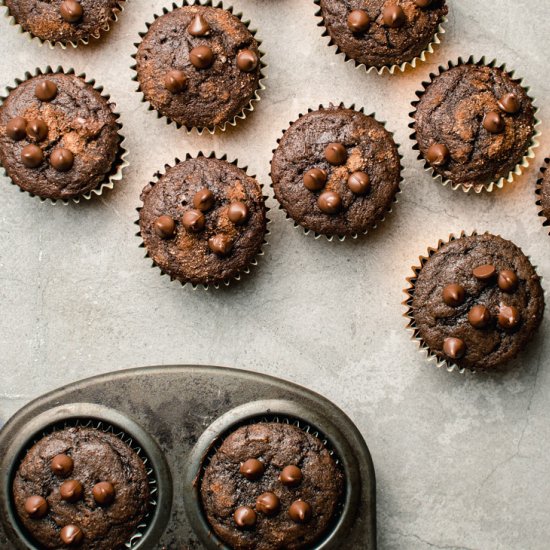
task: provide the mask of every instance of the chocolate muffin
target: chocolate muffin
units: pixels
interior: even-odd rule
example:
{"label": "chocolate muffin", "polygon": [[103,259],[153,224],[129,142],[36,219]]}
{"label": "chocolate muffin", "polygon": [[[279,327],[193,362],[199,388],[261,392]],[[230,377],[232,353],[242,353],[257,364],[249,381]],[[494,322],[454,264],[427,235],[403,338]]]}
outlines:
{"label": "chocolate muffin", "polygon": [[343,474],[328,450],[319,439],[293,425],[274,423],[259,423],[239,428],[226,438],[207,466],[201,484],[202,502],[209,524],[221,540],[232,548],[243,550],[273,550],[310,548],[327,532],[334,520],[343,494]]}
{"label": "chocolate muffin", "polygon": [[199,156],[178,163],[161,176],[158,182],[147,184],[140,197],[144,204],[139,213],[140,234],[149,256],[161,271],[182,282],[203,285],[227,283],[247,270],[261,251],[266,231],[267,220],[265,203],[259,183],[234,164],[221,160]]}
{"label": "chocolate muffin", "polygon": [[232,121],[246,109],[250,109],[250,102],[254,99],[259,86],[262,65],[258,42],[242,21],[228,10],[200,5],[185,5],[157,18],[143,37],[135,57],[139,89],[144,95],[145,100],[162,115],[189,129],[193,127],[213,129]]}
{"label": "chocolate muffin", "polygon": [[421,156],[436,174],[449,181],[455,186],[461,186],[466,189],[474,188],[478,190],[508,176],[522,160],[531,144],[535,131],[535,111],[531,100],[519,82],[499,67],[475,64],[470,62],[452,67],[433,78],[415,104],[417,112],[413,112],[415,136]]}
{"label": "chocolate muffin", "polygon": [[535,333],[542,321],[544,309],[544,296],[539,277],[529,260],[515,244],[500,237],[488,233],[481,235],[465,236],[442,245],[429,258],[424,260],[410,291],[409,316],[416,335],[431,354],[450,364],[455,364],[462,368],[485,370],[494,369],[514,357],[524,348]]}
{"label": "chocolate muffin", "polygon": [[448,11],[446,0],[316,0],[325,26],[331,40],[346,56],[367,67],[382,68],[410,62],[421,55],[435,39],[436,34]]}
{"label": "chocolate muffin", "polygon": [[41,548],[56,549],[75,546],[82,550],[117,549],[124,548],[147,513],[149,496],[147,473],[143,462],[136,452],[115,435],[93,428],[71,427],[46,435],[32,447],[23,459],[16,473],[13,483],[13,496],[17,514],[25,529]]}
{"label": "chocolate muffin", "polygon": [[102,30],[107,30],[111,22],[115,22],[125,0],[4,0],[10,14],[21,27],[32,35],[44,40],[54,43],[59,42],[63,44],[81,42],[87,42],[90,37],[98,38]]}
{"label": "chocolate muffin", "polygon": [[275,197],[289,216],[299,225],[318,234],[343,237],[365,233],[383,219],[390,208],[399,189],[401,166],[397,147],[390,132],[372,116],[368,116],[361,112],[331,105],[300,117],[285,132],[274,153],[271,165],[271,174]]}
{"label": "chocolate muffin", "polygon": [[11,91],[0,107],[0,161],[10,179],[23,190],[44,199],[61,200],[73,199],[83,196],[107,183],[110,176],[117,172],[117,161],[120,143],[118,116],[113,111],[112,104],[81,77],[74,74],[52,73],[35,76],[21,83]]}
{"label": "chocolate muffin", "polygon": [[550,162],[550,158],[547,158],[544,165],[541,169],[541,177],[537,183],[537,190],[538,200],[537,204],[541,207],[540,215],[544,217],[545,219],[544,225],[550,225],[550,170],[547,169]]}

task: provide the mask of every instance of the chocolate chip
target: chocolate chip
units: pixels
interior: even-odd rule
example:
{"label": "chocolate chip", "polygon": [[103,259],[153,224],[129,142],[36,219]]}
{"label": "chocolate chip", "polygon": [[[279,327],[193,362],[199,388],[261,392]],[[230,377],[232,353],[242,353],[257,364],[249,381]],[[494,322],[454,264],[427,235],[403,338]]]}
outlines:
{"label": "chocolate chip", "polygon": [[501,305],[500,310],[498,316],[498,324],[502,329],[509,330],[516,328],[519,324],[521,320],[521,315],[518,309],[513,306],[509,306]]}
{"label": "chocolate chip", "polygon": [[474,305],[470,310],[468,314],[468,321],[474,328],[479,329],[483,329],[490,325],[491,320],[491,316],[490,312],[486,306],[480,305]]}
{"label": "chocolate chip", "polygon": [[403,26],[406,22],[406,16],[402,8],[397,4],[386,6],[383,10],[383,21],[384,25],[393,28],[397,28]]}
{"label": "chocolate chip", "polygon": [[431,165],[439,167],[445,165],[448,161],[450,157],[450,152],[446,145],[437,143],[435,143],[429,147],[426,153],[426,159]]}
{"label": "chocolate chip", "polygon": [[34,144],[29,144],[24,147],[21,151],[21,159],[23,164],[28,168],[35,168],[39,166],[43,161],[43,153],[41,148]]}
{"label": "chocolate chip", "polygon": [[317,191],[321,189],[325,186],[327,179],[327,175],[326,171],[318,168],[314,168],[309,170],[304,174],[303,179],[304,186],[311,191]]}
{"label": "chocolate chip", "polygon": [[330,143],[325,149],[324,153],[326,159],[330,164],[335,165],[340,165],[345,163],[347,159],[347,151],[345,147],[340,143]]}
{"label": "chocolate chip", "polygon": [[35,90],[35,96],[40,100],[46,102],[52,101],[57,95],[58,91],[57,85],[53,81],[47,80],[43,80],[36,85]]}
{"label": "chocolate chip", "polygon": [[289,509],[289,515],[292,520],[296,523],[304,524],[309,522],[312,517],[312,509],[310,504],[302,500],[295,500],[291,505]]}
{"label": "chocolate chip", "polygon": [[365,10],[359,9],[355,9],[350,12],[347,19],[347,24],[349,29],[354,33],[358,34],[363,33],[369,28],[370,22],[370,18]]}
{"label": "chocolate chip", "polygon": [[52,471],[55,475],[60,477],[64,477],[68,475],[72,472],[74,465],[73,459],[69,456],[65,454],[58,454],[51,459],[50,467]]}
{"label": "chocolate chip", "polygon": [[499,273],[497,282],[499,287],[503,292],[510,293],[514,293],[517,289],[519,285],[519,281],[518,277],[514,271],[510,270],[504,270]]}
{"label": "chocolate chip", "polygon": [[64,172],[69,171],[72,167],[74,163],[74,157],[73,153],[69,150],[62,147],[58,147],[51,152],[50,159],[50,163],[54,169],[60,172]]}
{"label": "chocolate chip", "polygon": [[188,27],[188,32],[193,36],[203,36],[207,35],[210,30],[210,26],[206,20],[201,14],[197,14],[191,23]]}
{"label": "chocolate chip", "polygon": [[22,117],[18,116],[11,119],[6,126],[6,135],[11,139],[15,141],[20,141],[26,137],[26,127],[27,121]]}
{"label": "chocolate chip", "polygon": [[115,489],[112,483],[106,481],[97,483],[93,488],[92,492],[95,502],[102,506],[105,506],[113,502],[116,496]]}
{"label": "chocolate chip", "polygon": [[484,128],[489,132],[495,134],[501,133],[505,128],[505,123],[504,119],[501,114],[495,111],[491,111],[486,113],[483,119],[482,123]]}
{"label": "chocolate chip", "polygon": [[209,68],[213,64],[214,58],[214,54],[211,48],[205,45],[201,45],[192,49],[189,55],[190,62],[198,69],[205,69]]}
{"label": "chocolate chip", "polygon": [[464,287],[458,284],[448,284],[443,290],[442,297],[443,295],[443,301],[449,306],[453,307],[457,307],[463,304],[465,299],[466,293]]}
{"label": "chocolate chip", "polygon": [[257,497],[256,504],[256,510],[268,516],[275,515],[278,511],[280,507],[280,499],[274,493],[270,492],[266,492]]}
{"label": "chocolate chip", "polygon": [[241,506],[235,510],[234,515],[234,519],[237,526],[244,529],[253,527],[256,523],[257,517],[255,511],[251,508],[247,506]]}
{"label": "chocolate chip", "polygon": [[83,532],[79,526],[73,525],[66,525],[61,529],[60,534],[61,541],[68,546],[76,546],[82,543],[84,536]]}
{"label": "chocolate chip", "polygon": [[369,191],[370,187],[370,179],[367,173],[361,171],[357,171],[352,173],[349,177],[347,181],[347,186],[354,194],[361,195],[365,194]]}
{"label": "chocolate chip", "polygon": [[29,497],[25,500],[24,507],[26,513],[33,519],[39,519],[44,517],[48,512],[49,507],[47,502],[42,496],[34,495]]}
{"label": "chocolate chip", "polygon": [[171,217],[167,215],[162,215],[154,221],[153,226],[154,230],[157,235],[163,239],[168,239],[174,236],[176,231],[176,227],[175,220]]}
{"label": "chocolate chip", "polygon": [[465,354],[466,350],[466,346],[463,340],[453,337],[449,337],[444,340],[443,347],[443,351],[448,358],[454,359],[458,359],[462,358]]}
{"label": "chocolate chip", "polygon": [[496,269],[493,265],[489,264],[485,264],[477,267],[473,270],[473,276],[480,280],[485,281],[492,279],[496,274]]}
{"label": "chocolate chip", "polygon": [[192,209],[187,211],[183,214],[182,221],[183,226],[189,231],[196,233],[201,231],[204,229],[206,222],[204,215],[201,211],[196,209]]}
{"label": "chocolate chip", "polygon": [[167,90],[174,94],[183,91],[186,85],[187,78],[184,72],[180,70],[170,70],[165,76],[164,81],[164,85]]}
{"label": "chocolate chip", "polygon": [[237,66],[241,71],[246,72],[253,72],[257,67],[259,62],[258,57],[255,52],[249,49],[244,49],[237,54]]}
{"label": "chocolate chip", "polygon": [[41,141],[45,139],[48,135],[48,127],[43,119],[37,118],[28,122],[26,129],[26,134],[30,140]]}
{"label": "chocolate chip", "polygon": [[200,211],[205,212],[209,210],[213,207],[215,200],[214,194],[208,188],[203,188],[196,193],[193,198],[193,206]]}
{"label": "chocolate chip", "polygon": [[303,474],[300,468],[294,465],[289,465],[284,467],[279,476],[280,481],[284,486],[294,487],[298,486],[301,482],[303,478]]}
{"label": "chocolate chip", "polygon": [[511,114],[515,114],[521,109],[521,105],[515,93],[507,93],[498,100],[498,105],[501,110],[507,113]]}
{"label": "chocolate chip", "polygon": [[212,237],[208,240],[208,244],[211,251],[220,256],[227,256],[231,251],[233,247],[233,243],[232,239],[228,236],[224,234],[217,234]]}
{"label": "chocolate chip", "polygon": [[83,487],[80,481],[73,479],[65,481],[60,487],[59,490],[61,498],[66,501],[73,503],[81,499],[83,494]]}
{"label": "chocolate chip", "polygon": [[318,206],[321,211],[327,214],[335,214],[341,210],[342,204],[341,196],[337,193],[332,191],[324,191],[319,197],[317,203]]}
{"label": "chocolate chip", "polygon": [[248,208],[245,203],[239,201],[235,201],[230,204],[228,210],[228,217],[230,221],[236,225],[241,225],[245,224],[248,218],[249,212]]}
{"label": "chocolate chip", "polygon": [[265,468],[264,464],[259,460],[254,458],[250,458],[240,465],[240,474],[244,476],[247,479],[253,481],[259,479],[264,474]]}
{"label": "chocolate chip", "polygon": [[60,7],[60,13],[64,20],[70,23],[75,23],[81,20],[83,14],[83,10],[81,5],[78,1],[74,0],[64,0]]}
{"label": "chocolate chip", "polygon": [[433,0],[414,0],[415,4],[420,7],[422,8],[429,7],[433,2]]}

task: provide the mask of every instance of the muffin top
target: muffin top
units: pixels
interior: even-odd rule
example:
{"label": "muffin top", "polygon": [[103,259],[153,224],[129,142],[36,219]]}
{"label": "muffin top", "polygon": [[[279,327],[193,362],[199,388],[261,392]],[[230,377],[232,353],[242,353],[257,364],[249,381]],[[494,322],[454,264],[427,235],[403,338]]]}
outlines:
{"label": "muffin top", "polygon": [[439,25],[448,11],[445,0],[319,0],[322,16],[327,30],[333,42],[350,58],[369,67],[381,67],[401,64],[419,56],[433,40]]}
{"label": "muffin top", "polygon": [[245,550],[273,550],[309,548],[325,534],[333,521],[343,494],[343,475],[330,453],[319,439],[293,425],[274,423],[259,423],[239,428],[226,438],[207,466],[201,484],[202,503],[209,523],[217,535],[230,547]]}
{"label": "muffin top", "polygon": [[416,137],[421,154],[439,176],[456,184],[460,184],[466,188],[483,186],[507,176],[522,159],[531,143],[535,125],[534,110],[531,100],[521,85],[500,68],[465,64],[450,69],[435,77],[421,96],[414,114]]}
{"label": "muffin top", "polygon": [[107,548],[114,550],[124,547],[147,512],[149,493],[147,474],[143,461],[130,447],[115,435],[93,428],[73,427],[51,433],[40,440],[28,451],[17,470],[13,484],[13,496],[18,516],[27,531],[43,548],[56,549],[74,546],[84,550],[103,550]]}
{"label": "muffin top", "polygon": [[24,30],[44,40],[66,43],[81,40],[87,40],[89,36],[98,37],[101,30],[108,26],[110,22],[116,20],[117,13],[121,12],[121,6],[125,0],[4,0],[10,13]]}
{"label": "muffin top", "polygon": [[142,239],[149,255],[161,270],[177,280],[194,284],[216,284],[228,281],[238,275],[250,265],[261,250],[266,230],[266,209],[260,186],[257,181],[235,165],[215,158],[198,157],[180,162],[166,172],[157,183],[146,185],[141,196],[144,205],[140,210],[140,226]]}
{"label": "muffin top", "polygon": [[383,219],[390,207],[399,188],[401,166],[397,147],[390,133],[372,117],[354,110],[331,106],[304,115],[291,125],[285,132],[274,154],[271,165],[272,180],[275,196],[289,216],[298,224],[319,234],[344,236],[364,233]]}
{"label": "muffin top", "polygon": [[119,143],[117,116],[113,113],[111,104],[80,77],[73,74],[54,73],[36,76],[19,84],[8,96],[0,107],[0,162],[13,182],[29,193],[54,200],[59,199],[69,199],[83,195],[105,182],[111,171],[117,155]]}
{"label": "muffin top", "polygon": [[498,236],[484,234],[459,238],[444,245],[429,258],[420,270],[413,290],[412,315],[419,337],[437,357],[452,364],[471,369],[492,369],[517,355],[532,337],[540,325],[544,310],[544,297],[539,278],[529,260],[516,245]]}
{"label": "muffin top", "polygon": [[211,128],[232,120],[248,106],[259,86],[261,66],[258,43],[242,21],[227,10],[206,6],[194,5],[178,8],[156,19],[139,45],[136,57],[136,70],[140,88],[146,99],[158,112],[186,128]]}
{"label": "muffin top", "polygon": [[545,220],[550,220],[550,171],[548,168],[548,160],[542,170],[542,177],[540,181],[540,200],[542,208],[542,215],[547,219]]}

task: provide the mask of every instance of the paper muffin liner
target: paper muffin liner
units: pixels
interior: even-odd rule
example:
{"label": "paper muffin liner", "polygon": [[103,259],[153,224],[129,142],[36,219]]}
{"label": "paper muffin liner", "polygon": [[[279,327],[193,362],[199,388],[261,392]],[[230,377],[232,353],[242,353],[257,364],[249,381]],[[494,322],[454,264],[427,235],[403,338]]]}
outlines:
{"label": "paper muffin liner", "polygon": [[69,45],[76,49],[80,44],[88,45],[91,40],[99,40],[102,35],[110,30],[110,26],[118,21],[119,14],[124,10],[125,5],[124,0],[117,0],[116,4],[112,11],[110,18],[105,24],[96,31],[83,36],[76,41],[70,40],[55,40],[57,41],[46,40],[34,35],[29,31],[27,31],[21,26],[10,12],[4,0],[0,0],[0,7],[4,7],[4,16],[10,25],[16,27],[19,34],[25,35],[29,42],[38,41],[39,45],[47,45],[51,50],[58,46],[65,50]]}
{"label": "paper muffin liner", "polygon": [[[225,161],[244,171],[249,176],[256,180],[262,192],[262,197],[264,204],[266,220],[266,227],[262,243],[258,252],[252,261],[236,275],[221,282],[217,283],[196,284],[182,281],[163,270],[152,258],[146,248],[140,230],[135,235],[141,239],[140,248],[144,248],[146,252],[144,257],[151,259],[151,268],[157,268],[161,271],[161,276],[168,276],[171,282],[177,281],[182,287],[189,285],[195,290],[199,289],[208,290],[212,287],[216,289],[227,287],[234,281],[240,281],[244,275],[249,275],[252,267],[257,266],[259,258],[265,255],[264,248],[269,244],[267,238],[271,233],[269,227],[271,221],[268,216],[270,209],[266,203],[268,197],[263,193],[264,189],[263,184],[258,181],[255,175],[248,174],[248,166],[240,167],[238,159],[229,161],[226,153],[219,158],[214,151],[206,155],[200,150],[195,157],[188,152],[182,162],[177,156],[172,164],[165,164],[163,171],[157,171],[148,185],[155,186],[170,168],[188,160],[201,157]],[[143,207],[135,208],[138,213],[138,219],[133,223],[139,227],[140,223],[139,213]]]}
{"label": "paper muffin liner", "polygon": [[540,170],[540,176],[536,183],[536,191],[535,191],[537,198],[536,204],[539,209],[538,216],[544,218],[543,226],[547,227],[550,226],[550,219],[547,218],[544,213],[541,201],[542,187],[543,177],[545,173],[546,173],[550,166],[550,157],[544,159],[544,163]]}
{"label": "paper muffin liner", "polygon": [[[375,111],[366,116],[368,116],[374,119],[384,127],[389,133],[396,145],[400,164],[400,175],[398,189],[389,206],[384,216],[380,219],[371,227],[359,233],[354,233],[350,235],[330,235],[319,233],[304,227],[298,223],[292,218],[279,201],[277,201],[279,210],[281,210],[285,213],[286,219],[292,223],[295,229],[300,230],[306,235],[312,235],[316,240],[324,236],[327,241],[331,242],[336,239],[341,242],[345,241],[348,237],[354,240],[369,233],[377,228],[380,224],[386,220],[387,215],[393,212],[393,207],[398,201],[398,196],[402,191],[401,186],[403,182],[403,172],[404,168],[402,163],[403,157],[400,151],[401,145],[395,139],[394,133],[387,130],[385,121],[381,121],[376,118]],[[328,108],[321,104],[316,109],[308,108],[307,113],[300,113],[297,119],[288,123],[288,127],[282,130],[282,134],[277,140],[277,147],[280,142],[289,128],[306,114],[320,110],[327,110]],[[337,108],[353,110],[360,113],[365,114],[364,107],[356,109],[355,103],[347,107],[342,101]],[[274,192],[271,170],[269,174],[271,191]],[[273,156],[278,147],[271,151]]]}
{"label": "paper muffin liner", "polygon": [[353,63],[356,69],[364,70],[368,73],[375,72],[380,75],[387,73],[393,75],[397,73],[402,73],[409,69],[414,69],[418,64],[426,61],[428,55],[434,53],[434,47],[438,46],[441,42],[442,35],[446,32],[444,27],[448,20],[446,16],[442,17],[439,23],[433,38],[420,54],[412,59],[399,64],[386,65],[379,67],[365,65],[348,56],[333,40],[329,33],[322,12],[321,5],[321,0],[313,0],[319,9],[314,15],[321,20],[316,25],[324,29],[322,36],[330,38],[327,44],[330,48],[334,47],[334,54],[338,56],[343,54],[345,63]]}
{"label": "paper muffin liner", "polygon": [[[505,64],[499,64],[495,58],[487,64],[485,56],[476,61],[473,55],[465,61],[460,56],[456,62],[448,61],[447,66],[439,65],[437,73],[430,73],[428,81],[422,82],[422,89],[416,92],[417,99],[411,103],[413,110],[408,114],[412,121],[409,126],[413,131],[409,138],[414,142],[413,150],[418,151],[418,160],[424,161],[424,170],[430,173],[433,179],[445,186],[449,184],[454,191],[460,188],[467,193],[471,190],[478,194],[484,191],[491,192],[496,188],[502,189],[506,182],[512,183],[516,176],[520,176],[529,165],[531,159],[535,157],[534,149],[538,147],[541,133],[537,128],[542,122],[536,116],[540,109],[535,104],[536,100],[529,94],[530,88],[523,85],[523,78],[514,78],[515,71],[508,71]],[[496,181],[469,185],[454,182],[439,175],[424,157],[420,151],[417,140],[415,115],[419,102],[431,83],[443,73],[451,69],[463,65],[485,66],[500,69],[508,75],[512,81],[520,85],[526,93],[534,108],[534,125],[531,140],[522,159],[508,175],[502,177]]]}
{"label": "paper muffin liner", "polygon": [[[480,235],[476,229],[470,233],[463,231],[457,236],[450,234],[447,240],[439,240],[435,248],[429,246],[426,256],[419,256],[420,265],[412,266],[413,276],[407,278],[408,287],[403,290],[408,298],[401,304],[407,308],[403,315],[408,321],[406,328],[411,334],[411,340],[416,341],[419,347],[419,351],[429,362],[433,362],[437,368],[445,367],[448,372],[455,370],[463,374],[467,371],[473,374],[479,372],[474,368],[461,367],[449,359],[440,357],[434,352],[429,347],[420,336],[420,332],[416,324],[412,306],[414,295],[416,282],[419,274],[429,259],[444,246],[452,242],[465,237]],[[537,272],[537,266],[532,263],[534,271]],[[546,302],[547,292],[543,289],[544,296]],[[482,234],[492,234],[487,231]],[[529,261],[531,261],[530,256],[526,256]],[[542,283],[542,278],[539,274],[539,278]],[[496,233],[495,236],[501,236]]]}
{"label": "paper muffin liner", "polygon": [[[333,517],[325,532],[315,544],[315,548],[322,543],[334,530],[338,522],[344,511],[346,495],[345,479],[347,474],[334,446],[330,441],[328,437],[317,428],[302,419],[274,413],[249,417],[235,423],[229,428],[219,435],[212,443],[204,457],[196,479],[196,483],[199,488],[199,506],[206,521],[206,516],[200,495],[200,489],[206,469],[213,457],[219,449],[226,438],[232,433],[241,427],[261,423],[271,423],[286,424],[294,426],[320,440],[323,445],[327,450],[334,461],[337,467],[344,474],[344,481],[342,493]],[[212,528],[210,531],[213,539],[219,542],[220,547],[225,548],[224,544],[215,533]]]}
{"label": "paper muffin liner", "polygon": [[[141,102],[147,105],[147,110],[151,111],[155,111],[158,119],[164,118],[167,124],[175,124],[178,129],[184,128],[189,135],[194,129],[200,136],[206,131],[212,135],[218,130],[222,132],[226,130],[228,125],[235,127],[239,120],[244,120],[255,108],[255,104],[261,100],[260,93],[266,88],[265,83],[267,77],[265,73],[267,66],[264,60],[265,56],[265,52],[261,49],[262,41],[257,36],[257,30],[250,28],[251,20],[245,19],[242,12],[234,13],[234,8],[230,5],[225,7],[221,0],[196,0],[192,2],[188,0],[181,0],[179,3],[173,2],[171,8],[163,8],[161,15],[154,13],[152,22],[146,22],[146,30],[139,33],[140,41],[134,43],[135,51],[132,55],[134,63],[130,68],[134,73],[132,80],[138,84],[138,86],[135,91],[141,95]],[[242,110],[232,118],[216,125],[203,127],[196,127],[184,125],[161,113],[146,99],[139,83],[137,68],[137,53],[142,40],[148,32],[151,26],[158,18],[179,8],[194,5],[217,8],[227,11],[239,19],[246,27],[258,44],[260,71],[258,85],[252,97]]]}
{"label": "paper muffin liner", "polygon": [[[106,421],[93,418],[72,418],[51,425],[37,433],[25,446],[20,452],[17,463],[18,467],[24,457],[31,447],[43,438],[55,432],[73,427],[92,428],[100,430],[106,433],[110,433],[114,435],[122,441],[137,454],[145,466],[148,480],[149,492],[148,510],[145,516],[129,539],[125,544],[125,548],[131,549],[137,546],[149,528],[157,504],[158,486],[157,477],[150,459],[145,452],[139,443],[117,426],[115,426]],[[28,534],[26,529],[22,528],[23,531],[29,539],[34,541],[33,535]],[[14,512],[18,520],[19,522],[18,514]],[[15,509],[13,503],[10,505]]]}
{"label": "paper muffin liner", "polygon": [[125,146],[126,139],[122,134],[123,125],[120,121],[120,114],[114,110],[114,105],[110,101],[110,95],[103,93],[104,87],[96,83],[95,79],[87,79],[85,73],[76,74],[74,68],[65,69],[59,66],[54,70],[48,65],[45,70],[38,68],[35,69],[34,73],[26,72],[24,78],[20,79],[15,79],[14,85],[6,87],[0,94],[0,106],[2,105],[10,93],[22,83],[36,76],[51,74],[58,74],[75,75],[82,79],[105,99],[111,107],[111,110],[116,117],[117,133],[119,140],[116,156],[109,173],[105,176],[105,180],[101,182],[94,188],[83,194],[66,199],[60,199],[44,198],[23,189],[13,182],[2,165],[0,165],[0,174],[6,176],[14,186],[18,187],[20,191],[32,197],[38,197],[42,203],[47,202],[54,204],[61,202],[67,206],[70,202],[79,203],[81,199],[90,200],[94,194],[99,196],[107,189],[113,189],[115,183],[122,179],[124,169],[128,167],[129,163],[126,159],[128,152]]}

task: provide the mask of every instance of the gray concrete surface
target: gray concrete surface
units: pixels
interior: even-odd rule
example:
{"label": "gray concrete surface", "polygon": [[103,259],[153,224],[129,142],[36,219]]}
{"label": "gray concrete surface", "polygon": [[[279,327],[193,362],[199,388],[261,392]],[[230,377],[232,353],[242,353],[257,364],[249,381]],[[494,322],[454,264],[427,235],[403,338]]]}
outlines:
{"label": "gray concrete surface", "polygon": [[[408,123],[409,104],[423,79],[440,64],[463,55],[497,57],[525,77],[539,103],[541,120],[550,120],[550,86],[547,75],[549,4],[543,0],[479,2],[450,0],[452,11],[443,44],[426,64],[403,75],[382,77],[356,70],[325,45],[310,0],[234,0],[259,29],[268,53],[268,87],[256,112],[244,123],[220,136],[189,136],[148,112],[133,88],[130,56],[139,31],[169,0],[132,0],[109,36],[99,44],[66,52],[37,47],[3,22],[0,37],[0,76],[3,85],[36,66],[70,65],[105,84],[122,114],[132,164],[122,183],[99,199],[86,204],[54,207],[25,196],[3,179],[0,186],[0,351],[1,355],[0,420],[4,421],[32,398],[73,380],[113,370],[150,364],[197,363],[233,366],[281,376],[320,392],[342,407],[359,426],[369,445],[377,468],[379,543],[381,549],[547,549],[550,541],[550,439],[549,416],[550,368],[547,319],[529,351],[500,375],[462,375],[435,369],[420,356],[404,329],[402,288],[418,255],[449,233],[476,229],[497,232],[519,244],[533,259],[545,279],[550,278],[549,237],[537,215],[533,190],[539,166],[550,149],[549,124],[544,122],[542,144],[529,170],[514,184],[489,196],[471,196],[437,185],[425,174],[410,147]],[[307,108],[331,101],[353,102],[375,112],[395,132],[405,158],[405,184],[394,214],[377,230],[359,242],[332,243],[303,236],[274,208],[270,247],[254,275],[226,291],[194,291],[171,283],[148,265],[133,233],[140,191],[157,168],[188,152],[214,150],[242,160],[267,185],[271,151],[282,128]]]}

